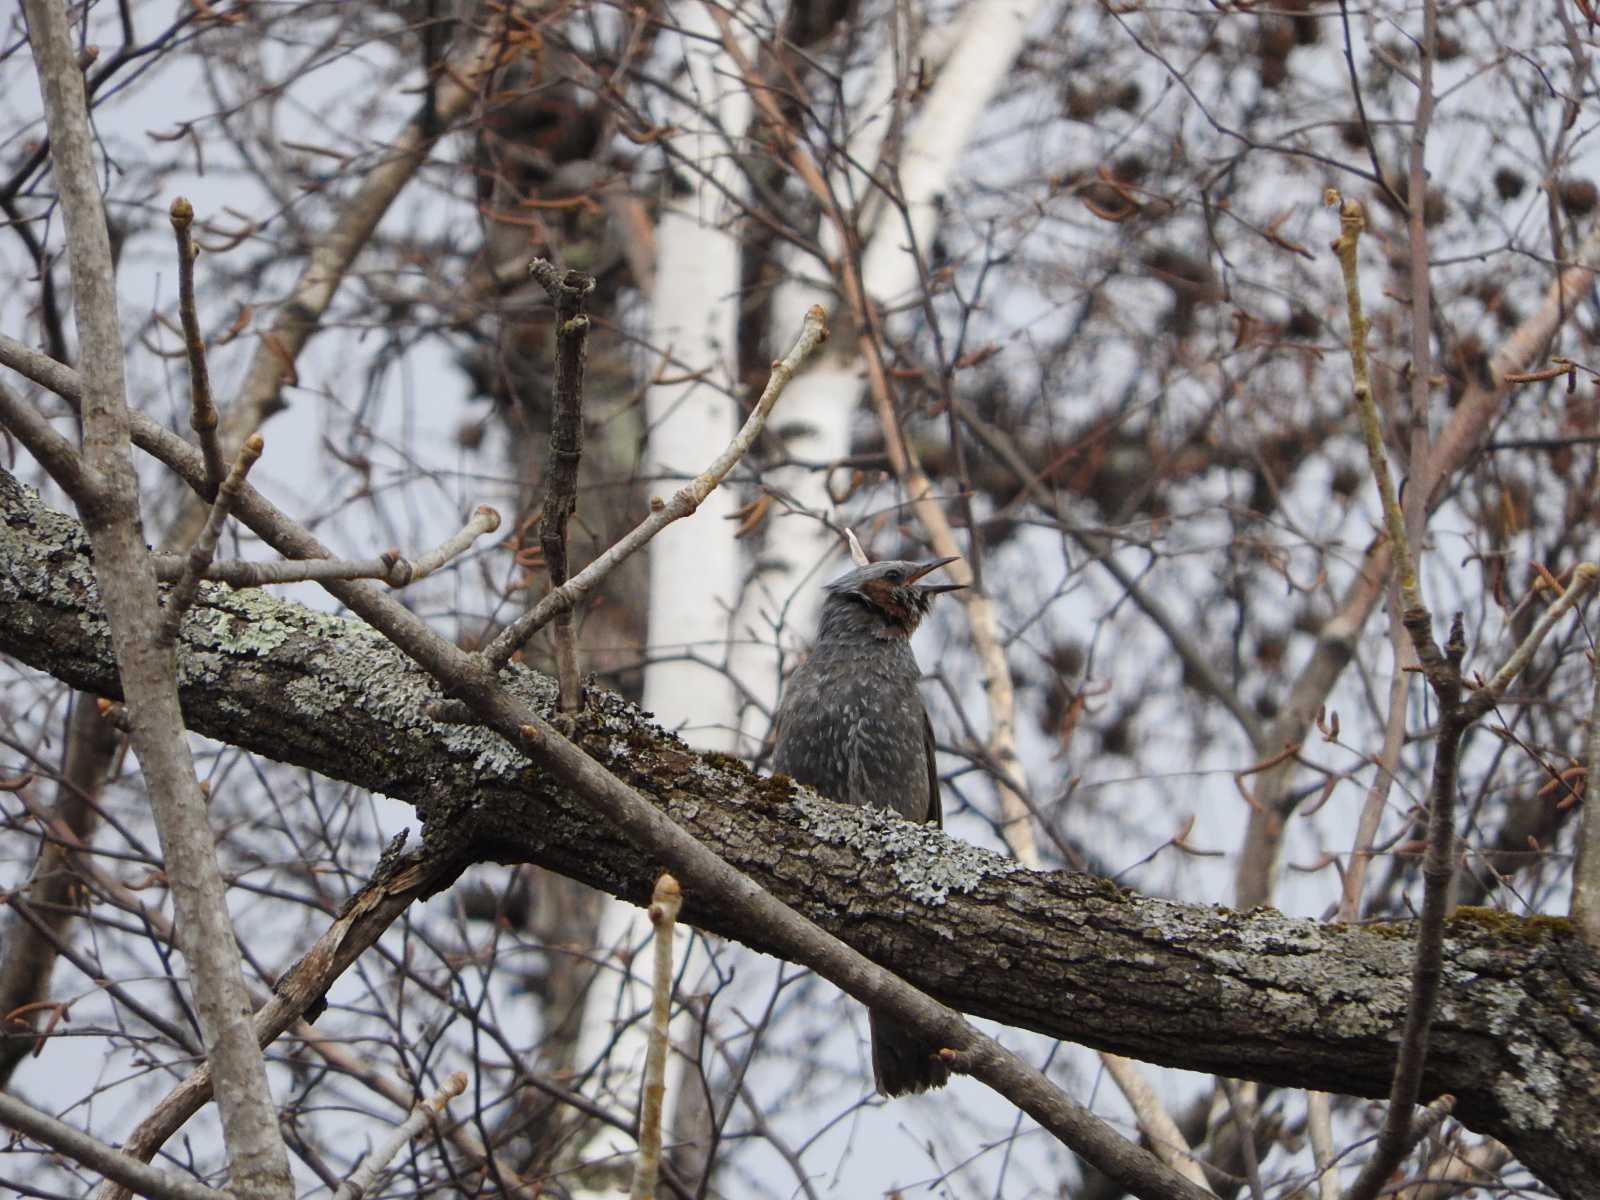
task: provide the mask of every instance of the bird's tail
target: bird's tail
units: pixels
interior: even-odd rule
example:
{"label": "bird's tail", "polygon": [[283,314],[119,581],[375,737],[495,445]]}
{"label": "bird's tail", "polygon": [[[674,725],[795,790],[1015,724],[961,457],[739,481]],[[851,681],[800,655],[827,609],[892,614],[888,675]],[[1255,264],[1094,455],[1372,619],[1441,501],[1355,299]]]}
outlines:
{"label": "bird's tail", "polygon": [[921,1092],[944,1086],[949,1080],[949,1066],[938,1056],[940,1047],[913,1030],[875,1012],[869,1012],[874,1073],[878,1090],[886,1096],[892,1097]]}

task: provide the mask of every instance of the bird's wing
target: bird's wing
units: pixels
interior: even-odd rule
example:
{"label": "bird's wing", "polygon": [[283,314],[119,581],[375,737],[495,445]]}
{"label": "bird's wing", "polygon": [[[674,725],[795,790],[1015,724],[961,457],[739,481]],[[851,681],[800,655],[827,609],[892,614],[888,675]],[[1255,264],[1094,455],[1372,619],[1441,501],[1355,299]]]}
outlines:
{"label": "bird's wing", "polygon": [[935,758],[935,743],[930,721],[924,709],[923,718],[924,744],[927,773],[929,801],[926,821],[942,828],[942,808],[939,779]]}

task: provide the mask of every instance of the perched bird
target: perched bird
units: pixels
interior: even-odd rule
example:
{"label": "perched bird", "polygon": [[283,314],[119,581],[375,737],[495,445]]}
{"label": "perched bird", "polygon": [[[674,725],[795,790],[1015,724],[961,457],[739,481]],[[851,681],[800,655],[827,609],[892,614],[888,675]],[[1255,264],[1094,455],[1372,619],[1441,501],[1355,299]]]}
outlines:
{"label": "perched bird", "polygon": [[[918,691],[919,672],[909,641],[935,596],[965,585],[923,585],[917,581],[955,559],[926,562],[888,561],[866,564],[827,585],[815,647],[789,679],[778,711],[774,769],[836,801],[893,810],[915,822],[943,823],[931,727]],[[948,1066],[936,1056],[940,1047],[875,1012],[869,1013],[877,1090],[890,1097],[941,1087],[948,1081]]]}

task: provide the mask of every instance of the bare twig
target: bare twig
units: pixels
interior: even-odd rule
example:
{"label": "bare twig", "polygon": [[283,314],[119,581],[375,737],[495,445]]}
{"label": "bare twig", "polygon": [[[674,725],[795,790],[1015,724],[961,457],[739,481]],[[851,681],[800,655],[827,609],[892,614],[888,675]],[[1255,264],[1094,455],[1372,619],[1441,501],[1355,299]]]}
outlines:
{"label": "bare twig", "polygon": [[[264,450],[264,442],[258,433],[245,440],[225,478],[218,485],[207,521],[185,560],[182,573],[168,598],[159,634],[169,644],[174,642],[184,614],[193,603],[200,583],[215,554],[223,526],[249,471]],[[211,477],[212,455],[205,450],[208,439],[215,451],[214,421],[215,413],[212,409],[213,429],[209,438],[201,436],[202,453],[206,456],[208,483]],[[197,419],[200,411],[198,401],[195,410]]]}
{"label": "bare twig", "polygon": [[1489,683],[1467,702],[1462,701],[1461,665],[1466,650],[1460,614],[1453,621],[1450,638],[1442,653],[1432,640],[1430,613],[1420,607],[1408,610],[1403,620],[1441,710],[1430,791],[1427,842],[1423,866],[1424,896],[1417,932],[1411,996],[1398,1050],[1389,1107],[1373,1153],[1347,1194],[1348,1200],[1373,1200],[1415,1142],[1411,1113],[1419,1091],[1442,973],[1444,927],[1455,864],[1454,816],[1461,741],[1470,725],[1495,704],[1560,618],[1573,608],[1600,578],[1600,567],[1585,562],[1575,569],[1572,583],[1535,623],[1531,631]]}
{"label": "bare twig", "polygon": [[1418,1095],[1442,969],[1442,947],[1449,888],[1454,869],[1454,817],[1460,744],[1468,725],[1460,700],[1460,665],[1466,651],[1460,615],[1456,617],[1442,656],[1431,635],[1431,616],[1421,607],[1408,610],[1404,620],[1440,704],[1441,718],[1430,787],[1427,845],[1424,861],[1424,899],[1417,932],[1411,995],[1397,1056],[1387,1112],[1373,1152],[1347,1194],[1347,1200],[1373,1200],[1412,1147],[1412,1110]]}
{"label": "bare twig", "polygon": [[[78,910],[70,901],[78,881],[71,867],[72,847],[90,836],[97,822],[99,793],[121,739],[110,724],[101,720],[93,697],[80,692],[75,695],[71,712],[66,721],[64,761],[49,811],[34,813],[47,834],[25,884],[12,894],[11,903],[32,906],[40,915],[39,927],[11,925],[4,934],[4,952],[0,962],[0,1013],[9,1015],[0,1026],[10,1036],[33,1024],[31,1018],[18,1018],[15,1013],[47,1000],[58,951],[50,934],[60,935]],[[30,1046],[25,1037],[0,1038],[0,1088],[4,1088]],[[35,810],[25,790],[19,796],[31,812]]]}
{"label": "bare twig", "polygon": [[[479,537],[495,531],[501,522],[497,510],[481,504],[460,531],[416,560],[406,560],[394,549],[370,560],[345,560],[329,559],[258,562],[231,560],[206,565],[199,578],[240,588],[249,588],[291,583],[371,579],[398,589],[427,578],[473,545]],[[155,561],[158,578],[167,583],[181,578],[188,560],[175,555],[156,555]]]}
{"label": "bare twig", "polygon": [[[1394,559],[1404,626],[1440,705],[1441,719],[1430,788],[1427,845],[1424,862],[1424,900],[1418,928],[1410,1003],[1398,1053],[1388,1106],[1374,1151],[1351,1187],[1348,1200],[1373,1200],[1413,1144],[1412,1113],[1419,1092],[1442,968],[1443,934],[1455,857],[1454,816],[1461,741],[1476,715],[1461,699],[1461,666],[1466,650],[1460,614],[1453,621],[1449,642],[1442,652],[1433,638],[1431,614],[1424,605],[1410,534],[1420,535],[1427,513],[1426,498],[1414,489],[1403,512],[1391,478],[1368,367],[1367,332],[1359,286],[1358,247],[1365,220],[1361,205],[1329,188],[1325,201],[1340,208],[1341,233],[1333,247],[1341,265],[1349,317],[1354,397]],[[1411,474],[1421,476],[1430,460],[1426,423],[1428,362],[1415,366],[1422,377],[1412,394]],[[1413,295],[1414,321],[1427,312],[1426,248],[1416,246],[1423,230],[1421,191],[1411,192],[1413,286],[1424,296]],[[1425,3],[1424,66],[1431,62],[1435,5]],[[1422,142],[1413,140],[1412,185],[1420,185]],[[1430,81],[1425,78],[1420,113],[1424,124],[1431,109]],[[1424,327],[1413,338],[1425,347],[1428,331]],[[1477,712],[1485,711],[1494,701],[1488,698]]]}
{"label": "bare twig", "polygon": [[827,337],[826,315],[820,307],[813,307],[807,314],[799,337],[784,358],[773,363],[771,376],[754,409],[727,448],[702,472],[666,501],[652,497],[650,515],[567,583],[553,590],[534,607],[507,627],[484,652],[484,657],[493,670],[501,669],[534,632],[560,612],[571,610],[618,566],[650,541],[663,527],[692,514],[737,464],[760,433],[772,409],[797,370]]}
{"label": "bare twig", "polygon": [[1004,461],[1035,503],[1054,518],[1065,532],[1094,555],[1099,565],[1111,575],[1130,599],[1161,631],[1184,664],[1185,677],[1196,681],[1197,689],[1212,696],[1227,708],[1258,753],[1270,752],[1261,720],[1237,689],[1224,680],[1211,655],[1202,650],[1189,630],[1160,603],[1112,553],[1113,541],[1094,531],[1082,528],[1032,470],[1011,436],[976,414],[957,396],[954,403],[957,413],[986,449]]}
{"label": "bare twig", "polygon": [[1359,75],[1354,56],[1348,9],[1348,0],[1340,0],[1339,6],[1343,38],[1343,49],[1359,126],[1373,170],[1372,176],[1398,212],[1407,212],[1407,203],[1394,192],[1387,173],[1378,158],[1370,121],[1366,113]]}
{"label": "bare twig", "polygon": [[[348,1041],[338,1036],[325,1036],[314,1026],[303,1020],[293,1026],[293,1034],[336,1071],[358,1081],[375,1095],[381,1096],[403,1111],[411,1107],[414,1097],[408,1084],[375,1064],[370,1057],[352,1048]],[[541,1200],[549,1194],[539,1181],[527,1177],[506,1157],[485,1146],[474,1130],[474,1123],[465,1121],[449,1125],[444,1134],[466,1163],[485,1171],[507,1195],[526,1200]],[[568,1094],[560,1098],[579,1111],[596,1115],[580,1095]],[[535,1076],[532,1082],[542,1090],[553,1093],[558,1090]],[[97,1193],[93,1200],[123,1200],[118,1197],[105,1197]]]}
{"label": "bare twig", "polygon": [[[545,288],[556,308],[556,362],[553,392],[553,417],[545,469],[545,491],[539,541],[552,588],[560,588],[568,579],[567,525],[576,508],[578,471],[583,441],[582,403],[589,320],[584,310],[595,279],[575,271],[560,272],[550,263],[539,258],[530,265],[529,274]],[[556,613],[551,628],[556,660],[560,711],[571,714],[582,708],[580,676],[572,608]]]}
{"label": "bare twig", "polygon": [[389,586],[397,588],[422,580],[440,569],[470,548],[478,538],[493,532],[499,527],[501,520],[499,513],[489,505],[479,505],[463,527],[450,538],[414,561],[398,560],[384,579]]}
{"label": "bare twig", "polygon": [[1244,1090],[1233,1080],[1220,1076],[1218,1082],[1227,1100],[1234,1125],[1240,1134],[1240,1147],[1252,1200],[1265,1200],[1256,1150],[1251,1111],[1255,1106],[1255,1087],[1250,1085],[1248,1098],[1240,1093]]}
{"label": "bare twig", "polygon": [[0,333],[0,363],[16,371],[66,400],[75,407],[81,402],[82,384],[77,371],[45,353]]}
{"label": "bare twig", "polygon": [[1488,712],[1504,695],[1507,689],[1528,665],[1534,654],[1558,621],[1579,604],[1600,579],[1600,566],[1590,562],[1583,562],[1574,567],[1572,580],[1558,598],[1541,613],[1526,636],[1486,684],[1479,688],[1466,707],[1469,720],[1475,720]]}
{"label": "bare twig", "polygon": [[179,309],[191,379],[191,423],[206,461],[210,496],[223,484],[226,465],[217,433],[219,418],[212,395],[205,346],[198,319],[194,287],[194,262],[199,252],[191,237],[194,210],[187,198],[178,197],[171,204],[170,218],[177,242],[179,290]]}
{"label": "bare twig", "polygon": [[1366,871],[1371,858],[1373,846],[1394,778],[1405,736],[1406,710],[1411,677],[1401,668],[1402,631],[1396,626],[1392,631],[1391,643],[1395,668],[1388,696],[1388,713],[1382,750],[1374,766],[1374,776],[1361,811],[1350,857],[1343,874],[1340,902],[1336,919],[1347,923],[1359,919]]}
{"label": "bare twig", "polygon": [[1512,1156],[1505,1146],[1491,1139],[1463,1148],[1451,1146],[1434,1158],[1423,1172],[1422,1178],[1399,1193],[1399,1200],[1442,1200],[1465,1193],[1474,1194],[1492,1183],[1497,1173],[1510,1161]]}
{"label": "bare twig", "polygon": [[[1405,1139],[1396,1158],[1380,1182],[1380,1187],[1391,1183],[1391,1176],[1405,1155],[1417,1146],[1453,1112],[1456,1098],[1448,1093],[1438,1097],[1418,1113],[1413,1121],[1408,1119]],[[1350,1200],[1358,1195],[1357,1189],[1371,1166],[1370,1160],[1345,1196],[1345,1200]],[[1380,1146],[1384,1134],[1380,1133]]]}
{"label": "bare twig", "polygon": [[[1573,261],[1551,282],[1539,307],[1506,336],[1492,356],[1486,381],[1471,380],[1464,396],[1452,409],[1432,447],[1425,478],[1411,480],[1410,487],[1420,487],[1427,493],[1429,512],[1443,501],[1449,481],[1475,454],[1504,407],[1508,377],[1535,362],[1581,298],[1594,284],[1600,252],[1600,224],[1595,224],[1573,255]],[[1311,657],[1294,680],[1280,714],[1267,731],[1269,744],[1280,745],[1304,740],[1314,718],[1355,653],[1355,639],[1382,596],[1391,567],[1391,543],[1381,538],[1369,549],[1331,619],[1324,624]],[[1236,877],[1235,903],[1243,909],[1270,902],[1275,880],[1275,864],[1295,801],[1290,786],[1296,765],[1290,761],[1262,778],[1255,792],[1262,807],[1251,810]]]}
{"label": "bare twig", "polygon": [[435,1116],[442,1113],[450,1101],[464,1092],[468,1082],[466,1074],[458,1071],[449,1076],[444,1086],[432,1097],[417,1104],[406,1119],[397,1126],[390,1136],[373,1149],[357,1170],[343,1183],[335,1194],[334,1200],[359,1200],[378,1180],[381,1173],[411,1138],[421,1132]]}
{"label": "bare twig", "polygon": [[[1407,472],[1412,479],[1420,479],[1427,470],[1431,455],[1431,389],[1433,385],[1431,264],[1427,240],[1427,192],[1429,181],[1425,163],[1427,142],[1435,106],[1433,75],[1437,45],[1437,0],[1424,0],[1422,7],[1423,26],[1417,72],[1417,99],[1410,127],[1407,199],[1407,217],[1411,352],[1410,371],[1411,375]],[[1429,511],[1428,498],[1423,488],[1410,488],[1403,498],[1404,519],[1410,546],[1422,548]],[[1406,591],[1406,557],[1397,556],[1402,601],[1408,609],[1414,606]]]}
{"label": "bare twig", "polygon": [[48,914],[41,912],[28,901],[12,898],[8,906],[21,922],[50,947],[59,956],[64,958],[89,980],[97,982],[111,998],[166,1037],[184,1053],[203,1057],[203,1048],[190,1029],[166,1018],[123,985],[112,981],[98,982],[104,979],[104,966],[64,940],[64,933],[48,924]]}
{"label": "bare twig", "polygon": [[1368,323],[1364,317],[1360,288],[1358,257],[1359,239],[1366,225],[1362,204],[1353,198],[1343,198],[1331,187],[1324,196],[1328,205],[1339,207],[1341,232],[1333,247],[1343,274],[1350,327],[1349,343],[1354,379],[1354,397],[1367,452],[1397,570],[1402,605],[1407,612],[1422,606],[1416,566],[1409,545],[1406,524],[1390,473],[1379,416],[1372,389],[1367,352]]}
{"label": "bare twig", "polygon": [[656,885],[648,915],[654,927],[654,965],[649,1040],[642,1091],[637,1154],[629,1200],[654,1200],[662,1146],[661,1125],[665,1091],[665,1076],[673,976],[673,941],[676,919],[682,903],[682,890],[671,874],[662,874]]}

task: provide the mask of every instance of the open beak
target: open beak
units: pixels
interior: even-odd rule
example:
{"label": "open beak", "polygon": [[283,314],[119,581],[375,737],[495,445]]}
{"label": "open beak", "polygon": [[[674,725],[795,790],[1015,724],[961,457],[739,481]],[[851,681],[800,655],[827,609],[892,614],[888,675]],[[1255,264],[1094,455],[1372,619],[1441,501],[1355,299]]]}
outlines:
{"label": "open beak", "polygon": [[[908,578],[907,583],[914,583],[936,570],[958,560],[960,556],[952,556],[923,564]],[[939,594],[963,589],[968,585],[962,584],[946,584],[942,585],[922,585],[920,591],[931,594]]]}

